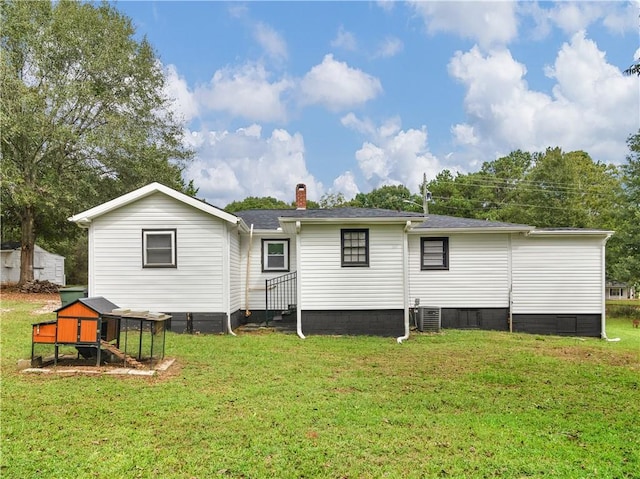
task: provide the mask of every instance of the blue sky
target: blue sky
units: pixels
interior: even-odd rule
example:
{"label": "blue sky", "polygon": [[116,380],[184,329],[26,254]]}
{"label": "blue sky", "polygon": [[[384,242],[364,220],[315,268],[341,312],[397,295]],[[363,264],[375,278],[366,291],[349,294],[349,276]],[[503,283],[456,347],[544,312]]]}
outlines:
{"label": "blue sky", "polygon": [[443,168],[465,173],[479,170],[481,164],[519,149],[533,152],[557,145],[566,151],[585,150],[597,161],[622,164],[627,153],[626,138],[640,127],[639,79],[621,74],[640,52],[638,22],[640,1],[628,2],[460,2],[221,2],[121,1],[114,4],[153,45],[167,75],[167,94],[174,99],[173,108],[185,122],[185,143],[196,151],[196,158],[184,174],[199,188],[199,197],[219,206],[250,196],[271,196],[292,202],[296,183],[306,183],[309,197],[318,201],[324,194],[342,192],[347,198],[386,184],[404,184],[416,193],[424,172],[430,180]]}

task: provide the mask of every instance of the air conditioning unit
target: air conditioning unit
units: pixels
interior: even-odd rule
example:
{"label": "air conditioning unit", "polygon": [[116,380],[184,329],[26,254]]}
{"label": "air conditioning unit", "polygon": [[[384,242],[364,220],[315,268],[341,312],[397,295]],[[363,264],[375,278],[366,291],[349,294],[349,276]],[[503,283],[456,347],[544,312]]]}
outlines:
{"label": "air conditioning unit", "polygon": [[422,332],[439,332],[441,328],[441,310],[439,307],[421,306],[417,308],[417,329]]}

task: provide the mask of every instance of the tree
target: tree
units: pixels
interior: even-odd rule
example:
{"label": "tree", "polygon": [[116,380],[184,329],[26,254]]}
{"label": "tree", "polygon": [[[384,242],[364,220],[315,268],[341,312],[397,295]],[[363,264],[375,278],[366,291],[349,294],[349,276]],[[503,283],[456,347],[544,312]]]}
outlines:
{"label": "tree", "polygon": [[243,200],[229,203],[224,209],[230,213],[235,213],[239,211],[255,209],[289,209],[291,205],[281,200],[268,196],[270,197],[248,197]]}
{"label": "tree", "polygon": [[586,152],[578,151],[565,153],[559,148],[548,148],[545,152],[534,155],[535,163],[519,186],[514,199],[515,204],[519,207],[515,221],[540,227],[564,227],[609,229],[613,227],[615,222],[614,213],[621,200],[621,188],[616,167],[593,161]]}
{"label": "tree", "polygon": [[509,221],[516,222],[520,206],[516,204],[518,192],[522,188],[523,182],[533,163],[533,159],[530,153],[517,150],[508,155],[489,162],[483,163],[481,170],[476,176],[475,181],[481,184],[483,188],[482,194],[484,197],[480,199],[482,210],[481,214],[476,214],[476,218],[498,221]]}
{"label": "tree", "polygon": [[482,204],[481,197],[477,183],[473,181],[474,177],[469,175],[455,174],[448,170],[444,170],[436,175],[435,179],[431,181],[427,184],[427,189],[432,193],[432,202],[429,207],[430,214],[437,214],[471,218],[475,218]]}
{"label": "tree", "polygon": [[491,162],[486,162],[478,172],[455,176],[446,170],[437,175],[428,185],[434,200],[431,212],[465,217],[526,224],[542,227],[565,227],[610,228],[615,225],[615,212],[621,201],[621,190],[616,167],[593,161],[587,153],[579,151],[566,153],[558,148],[548,148],[545,152],[532,154],[518,150]]}
{"label": "tree", "polygon": [[320,199],[319,203],[319,207],[323,209],[339,208],[348,205],[343,193],[340,192],[336,193],[328,193],[323,195]]}
{"label": "tree", "polygon": [[630,152],[627,158],[627,162],[621,166],[621,180],[625,202],[622,207],[618,209],[618,224],[616,232],[609,242],[608,246],[607,271],[608,277],[620,281],[636,285],[640,284],[640,130],[635,134],[630,136],[627,142]]}
{"label": "tree", "polygon": [[[248,197],[240,201],[234,201],[228,204],[224,209],[226,211],[230,213],[235,213],[239,211],[255,209],[287,209],[296,208],[296,202],[288,203],[270,196],[266,197]],[[311,200],[307,200],[307,209],[315,209],[319,208],[319,204],[316,202]]]}
{"label": "tree", "polygon": [[422,198],[418,195],[412,195],[406,186],[400,185],[386,185],[366,193],[358,193],[353,200],[349,201],[349,206],[367,208],[377,208],[394,210],[399,211],[422,211]]}
{"label": "tree", "polygon": [[193,154],[182,145],[182,126],[171,112],[169,101],[163,94],[164,78],[161,66],[148,42],[135,40],[131,21],[105,2],[99,5],[66,0],[54,2],[26,2],[5,0],[0,3],[0,20],[2,24],[0,75],[0,117],[3,220],[19,226],[22,246],[20,283],[33,278],[33,252],[36,236],[68,231],[65,219],[74,212],[122,194],[151,181],[157,181],[184,191],[193,190],[192,185],[184,185],[181,174],[186,162]]}
{"label": "tree", "polygon": [[623,72],[627,75],[636,75],[640,76],[640,59],[638,59],[627,69]]}

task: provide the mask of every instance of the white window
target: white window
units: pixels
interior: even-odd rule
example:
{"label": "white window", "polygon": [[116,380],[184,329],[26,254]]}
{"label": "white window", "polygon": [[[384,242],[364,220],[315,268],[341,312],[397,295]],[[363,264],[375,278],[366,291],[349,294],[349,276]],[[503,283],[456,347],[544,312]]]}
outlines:
{"label": "white window", "polygon": [[289,239],[279,240],[266,239],[262,241],[262,267],[263,271],[289,271]]}
{"label": "white window", "polygon": [[165,267],[174,268],[177,266],[176,257],[176,230],[143,230],[143,267],[147,268],[158,267]]}

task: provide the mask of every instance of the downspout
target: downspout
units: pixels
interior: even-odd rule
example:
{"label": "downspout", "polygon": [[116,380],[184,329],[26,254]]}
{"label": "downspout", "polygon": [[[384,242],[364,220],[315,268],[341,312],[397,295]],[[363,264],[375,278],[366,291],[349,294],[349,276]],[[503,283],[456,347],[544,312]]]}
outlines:
{"label": "downspout", "polygon": [[301,236],[300,238],[301,225],[301,221],[296,221],[296,270],[297,272],[296,283],[296,331],[298,336],[302,339],[306,339],[302,331],[302,305],[301,300],[302,296],[301,291],[301,271],[300,267],[301,263]]}
{"label": "downspout", "polygon": [[513,334],[513,277],[512,254],[512,234],[508,234],[508,283],[509,287],[508,296],[508,308],[509,306],[508,320],[509,332]]}
{"label": "downspout", "polygon": [[252,245],[253,233],[254,225],[251,223],[250,230],[249,242],[247,250],[246,272],[245,289],[245,317],[249,317],[252,314],[249,308],[249,289],[250,267],[250,262]]}
{"label": "downspout", "polygon": [[601,339],[611,342],[616,342],[620,341],[620,338],[615,338],[609,339],[606,334],[606,297],[605,293],[606,275],[606,261],[605,256],[606,248],[606,244],[611,235],[610,234],[602,241],[601,264],[601,310]]}
{"label": "downspout", "polygon": [[398,344],[402,344],[403,341],[408,339],[410,334],[409,302],[409,294],[408,287],[409,283],[408,272],[408,235],[407,233],[411,226],[411,221],[407,221],[403,231],[403,284],[404,318],[404,324],[405,334],[397,338]]}
{"label": "downspout", "polygon": [[[230,236],[232,233],[230,230],[227,236],[227,248],[226,246],[227,254],[227,279],[226,295],[225,293],[227,304],[227,330],[231,335],[236,336],[236,335],[232,328],[231,319],[230,289],[229,285],[230,281],[231,269],[231,243]],[[237,235],[237,228],[236,233]]]}

